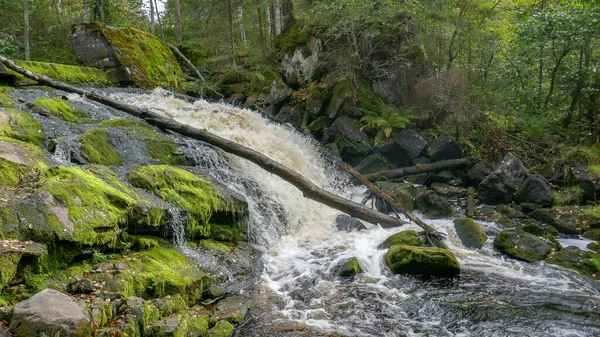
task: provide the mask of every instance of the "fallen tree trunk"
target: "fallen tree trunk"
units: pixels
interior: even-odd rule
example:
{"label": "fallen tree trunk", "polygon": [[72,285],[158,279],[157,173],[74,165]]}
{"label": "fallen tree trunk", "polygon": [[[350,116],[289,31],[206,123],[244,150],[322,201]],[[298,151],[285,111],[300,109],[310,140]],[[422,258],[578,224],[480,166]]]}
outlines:
{"label": "fallen tree trunk", "polygon": [[467,158],[455,159],[436,162],[429,164],[420,164],[415,166],[385,171],[381,171],[363,176],[370,181],[376,181],[382,178],[392,179],[412,175],[424,173],[435,172],[452,169],[472,166],[479,162],[478,157],[469,157]]}
{"label": "fallen tree trunk", "polygon": [[200,130],[180,123],[147,110],[113,100],[96,93],[59,82],[32,72],[17,65],[4,57],[0,56],[0,61],[7,67],[41,84],[61,90],[78,94],[92,100],[122,111],[142,119],[155,126],[178,133],[184,136],[202,141],[217,147],[229,153],[236,155],[252,162],[292,184],[302,192],[306,197],[352,216],[370,223],[379,224],[383,227],[395,227],[407,224],[407,222],[376,211],[347,199],[338,196],[317,186],[299,174],[279,163],[256,151],[211,133],[204,129]]}
{"label": "fallen tree trunk", "polygon": [[193,64],[178,48],[171,44],[167,43],[167,46],[179,57],[193,70],[197,77],[197,78],[203,82],[203,84],[207,84],[204,77],[197,68]]}
{"label": "fallen tree trunk", "polygon": [[425,231],[429,237],[439,240],[443,239],[443,235],[434,228],[415,216],[378,187],[355,170],[351,166],[344,162],[340,161],[339,164],[342,168],[348,172],[361,182],[376,196],[384,200],[388,204],[392,206],[394,210],[403,214],[411,221],[415,223]]}

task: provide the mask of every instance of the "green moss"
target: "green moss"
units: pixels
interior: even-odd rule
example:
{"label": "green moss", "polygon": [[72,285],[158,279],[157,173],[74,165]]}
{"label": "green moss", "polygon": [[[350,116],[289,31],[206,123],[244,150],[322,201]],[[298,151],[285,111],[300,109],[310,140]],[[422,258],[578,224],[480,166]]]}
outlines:
{"label": "green moss", "polygon": [[17,266],[21,258],[21,253],[17,252],[0,252],[0,290],[6,286],[12,280],[15,275],[17,270]]}
{"label": "green moss", "polygon": [[230,337],[233,333],[235,329],[233,325],[230,323],[226,321],[220,321],[216,323],[216,324],[209,332],[209,336],[214,337]]}
{"label": "green moss", "polygon": [[3,172],[0,175],[0,185],[17,185],[23,180],[26,175],[32,171],[32,168],[25,165],[19,164],[0,158],[0,172]]}
{"label": "green moss", "polygon": [[[0,136],[0,184],[9,185],[16,185],[23,181],[27,175],[37,169],[46,167],[45,160],[45,155],[41,148],[31,144],[13,139]],[[13,162],[15,156],[21,162]],[[8,151],[4,157],[4,151]]]}
{"label": "green moss", "polygon": [[547,239],[533,235],[529,233],[519,230],[515,231],[504,231],[497,235],[494,241],[494,245],[499,251],[517,259],[529,262],[534,262],[542,260],[549,254],[551,250]]}
{"label": "green moss", "polygon": [[160,240],[155,237],[147,236],[134,236],[136,237],[132,237],[132,238],[134,242],[134,247],[139,250],[145,250],[157,247],[159,247],[159,241]]}
{"label": "green moss", "polygon": [[97,22],[91,24],[105,37],[113,49],[117,58],[123,67],[128,68],[130,75],[136,82],[141,87],[149,89],[158,86],[164,86],[173,89],[179,89],[181,83],[183,83],[183,73],[175,57],[169,47],[156,37],[148,33],[134,28],[126,27],[110,27]]}
{"label": "green moss", "polygon": [[590,243],[585,247],[593,251],[600,252],[600,241],[596,242],[592,242]]}
{"label": "green moss", "polygon": [[358,261],[356,258],[352,258],[344,263],[339,274],[339,276],[344,277],[353,277],[358,274],[359,274],[363,271],[362,270]]}
{"label": "green moss", "polygon": [[208,249],[216,250],[224,252],[228,252],[227,253],[231,251],[231,247],[228,245],[221,242],[216,241],[208,239],[204,239],[199,241],[200,246],[205,248]]}
{"label": "green moss", "polygon": [[[27,142],[30,142],[37,145],[41,145],[45,138],[42,125],[28,113],[18,110],[8,108],[10,109],[0,109],[0,136],[7,137]],[[2,118],[2,114],[5,114],[9,121],[5,124],[1,124]]]}
{"label": "green moss", "polygon": [[281,52],[291,54],[298,48],[305,46],[308,42],[310,34],[303,26],[301,23],[298,22],[290,27],[288,34],[282,34],[276,39],[274,44],[275,48],[281,51]]}
{"label": "green moss", "polygon": [[67,208],[69,219],[73,224],[72,240],[81,244],[88,245],[114,243],[120,231],[118,225],[126,216],[129,210],[136,202],[132,197],[130,193],[126,193],[96,176],[92,171],[73,167],[54,167],[42,173],[41,178],[44,182],[46,191],[50,193],[59,204]]}
{"label": "green moss", "polygon": [[330,119],[324,116],[321,116],[314,121],[308,125],[307,129],[310,131],[318,131],[326,129],[330,126],[331,126],[332,122]]}
{"label": "green moss", "polygon": [[106,130],[95,128],[87,131],[79,137],[82,147],[82,154],[88,162],[104,165],[122,165],[122,160],[118,152],[115,150],[112,138]]}
{"label": "green moss", "polygon": [[583,214],[593,217],[597,219],[600,219],[600,206],[594,206],[596,207],[587,208],[583,210],[582,211]]}
{"label": "green moss", "polygon": [[597,177],[600,177],[600,165],[590,165],[592,166],[588,166],[587,169],[588,171]]}
{"label": "green moss", "polygon": [[460,265],[452,253],[446,249],[427,247],[420,247],[401,245],[395,245],[390,248],[386,255],[386,261],[388,265],[394,273],[398,273],[416,275],[421,275],[426,277],[435,276],[454,276],[460,274]]}
{"label": "green moss", "polygon": [[80,118],[84,118],[88,116],[81,110],[75,109],[62,99],[54,98],[43,97],[39,97],[35,99],[36,109],[41,110],[45,110],[55,116],[65,121],[73,123],[78,122]]}
{"label": "green moss", "polygon": [[14,89],[10,87],[0,86],[0,107],[6,107],[8,108],[13,107],[13,103],[15,102],[13,100],[8,94]]}
{"label": "green moss", "polygon": [[465,246],[470,248],[474,248],[478,249],[483,247],[488,238],[479,225],[469,218],[459,218],[454,220],[454,223],[457,234]]}
{"label": "green moss", "polygon": [[579,186],[574,186],[564,189],[553,189],[554,199],[554,206],[568,206],[577,205],[581,203],[583,199],[583,192]]}
{"label": "green moss", "polygon": [[280,74],[270,67],[266,66],[260,66],[257,71],[252,73],[248,73],[246,76],[248,82],[247,95],[251,97],[257,97],[263,94],[268,94],[271,90],[274,82],[276,88],[280,88],[285,86]]}
{"label": "green moss", "polygon": [[213,213],[223,209],[224,204],[219,195],[215,193],[212,184],[201,178],[191,173],[181,169],[164,165],[142,167],[129,173],[128,178],[131,183],[135,186],[150,191],[164,200],[189,212],[187,224],[189,234],[193,236],[198,235],[207,237],[210,236],[210,226],[209,221]]}
{"label": "green moss", "polygon": [[600,241],[600,229],[590,229],[588,230],[582,234],[582,237],[586,238],[591,240]]}
{"label": "green moss", "polygon": [[383,249],[388,248],[394,245],[422,246],[425,245],[423,240],[419,234],[414,230],[406,230],[397,233],[387,238],[384,242],[379,245],[378,249]]}
{"label": "green moss", "polygon": [[[114,86],[105,73],[99,69],[95,68],[81,67],[77,66],[49,63],[30,61],[16,61],[17,65],[31,71],[51,78],[58,81],[82,86],[105,87],[109,87]],[[8,72],[15,75],[21,80],[30,81],[25,79],[25,77],[10,70]]]}
{"label": "green moss", "polygon": [[581,275],[595,279],[600,281],[600,257],[598,254],[591,252],[586,252],[574,247],[567,247],[545,260],[546,262],[561,266],[561,267],[574,270],[580,273]]}

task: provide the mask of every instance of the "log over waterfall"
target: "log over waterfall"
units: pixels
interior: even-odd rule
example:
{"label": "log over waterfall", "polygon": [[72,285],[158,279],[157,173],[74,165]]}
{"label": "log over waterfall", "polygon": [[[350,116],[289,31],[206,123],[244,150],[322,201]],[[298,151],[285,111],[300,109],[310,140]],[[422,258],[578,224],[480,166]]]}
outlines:
{"label": "log over waterfall", "polygon": [[0,61],[8,68],[38,82],[38,83],[61,90],[81,95],[89,99],[122,111],[144,120],[153,125],[182,135],[191,138],[199,140],[217,147],[226,152],[236,155],[252,162],[290,183],[300,190],[305,197],[326,205],[354,217],[370,223],[379,224],[383,227],[395,227],[405,225],[406,221],[384,214],[347,199],[338,196],[317,186],[296,172],[254,150],[216,135],[204,129],[200,130],[180,123],[145,109],[141,109],[131,105],[122,103],[96,93],[50,79],[18,66],[13,62],[0,55]]}

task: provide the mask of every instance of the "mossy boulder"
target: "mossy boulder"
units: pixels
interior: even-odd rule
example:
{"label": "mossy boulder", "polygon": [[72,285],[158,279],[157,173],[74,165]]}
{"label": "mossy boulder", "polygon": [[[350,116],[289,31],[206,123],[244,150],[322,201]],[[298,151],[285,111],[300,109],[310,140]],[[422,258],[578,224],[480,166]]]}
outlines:
{"label": "mossy boulder", "polygon": [[354,258],[352,258],[348,260],[341,264],[341,267],[339,272],[339,276],[344,277],[353,277],[363,272],[358,261],[358,259]]}
{"label": "mossy boulder", "polygon": [[0,136],[0,185],[16,185],[23,181],[28,174],[38,169],[46,167],[46,160],[44,152],[38,147],[29,143],[24,142],[13,139]]}
{"label": "mossy boulder", "polygon": [[415,200],[415,208],[423,213],[426,217],[434,219],[441,218],[446,218],[452,216],[454,212],[454,210],[452,206],[446,199],[439,196],[433,191],[428,191],[418,196]]}
{"label": "mossy boulder", "polygon": [[588,244],[587,244],[586,248],[596,252],[599,252],[600,254],[600,241],[596,242],[592,242]]}
{"label": "mossy boulder", "polygon": [[111,78],[122,83],[134,83],[143,88],[150,89],[158,86],[162,86],[177,90],[183,82],[183,72],[173,53],[167,45],[154,35],[132,27],[111,27],[99,22],[90,23],[75,25],[73,29],[73,41],[76,54],[80,61],[87,65],[105,69]]}
{"label": "mossy boulder", "polygon": [[174,167],[163,165],[141,167],[129,173],[128,180],[135,186],[150,191],[164,200],[188,212],[186,228],[189,236],[193,237],[212,237],[221,241],[237,241],[241,239],[241,229],[236,221],[224,223],[217,220],[227,220],[227,214],[243,219],[247,211],[247,203],[230,195],[223,194],[210,182],[190,172]]}
{"label": "mossy boulder", "polygon": [[14,89],[12,87],[2,86],[0,86],[0,107],[11,108],[14,106],[14,100],[10,97],[9,93]]}
{"label": "mossy boulder", "polygon": [[551,252],[551,247],[545,238],[536,236],[521,230],[517,230],[515,231],[504,231],[497,235],[494,241],[494,247],[501,252],[513,258],[529,262],[534,262],[544,260]]}
{"label": "mossy boulder", "polygon": [[587,239],[593,240],[600,241],[600,228],[595,228],[597,229],[590,229],[585,232],[584,232],[582,236]]}
{"label": "mossy boulder", "polygon": [[392,235],[379,245],[377,249],[383,249],[388,248],[395,245],[399,245],[416,246],[420,247],[425,246],[424,240],[417,231],[413,230],[405,230]]}
{"label": "mossy boulder", "polygon": [[546,259],[545,262],[556,265],[579,272],[581,275],[592,278],[596,280],[600,280],[600,256],[596,253],[584,251],[576,247],[569,246],[554,254]]}
{"label": "mossy boulder", "polygon": [[446,249],[429,247],[421,247],[401,245],[393,245],[388,251],[385,258],[387,264],[395,274],[400,274],[419,275],[425,277],[451,277],[460,274],[460,265],[452,253]]}
{"label": "mossy boulder", "polygon": [[[106,73],[99,69],[93,68],[69,65],[31,61],[16,61],[16,64],[28,70],[61,82],[82,86],[97,87],[111,87],[115,86],[114,82],[108,77]],[[27,78],[22,75],[8,69],[8,73],[16,76],[19,81],[27,84],[36,82]]]}
{"label": "mossy boulder", "polygon": [[70,105],[67,101],[59,98],[39,97],[34,101],[33,110],[41,114],[46,116],[53,115],[58,118],[71,123],[75,123],[82,119],[87,118],[87,114],[83,111]]}
{"label": "mossy boulder", "polygon": [[191,160],[177,150],[177,146],[164,135],[155,131],[151,126],[140,120],[125,118],[116,118],[99,123],[97,127],[91,129],[80,135],[78,139],[81,144],[81,154],[88,162],[97,164],[108,165],[134,164],[151,162],[155,163],[179,165],[189,165]]}
{"label": "mossy boulder", "polygon": [[209,330],[209,336],[212,337],[230,337],[233,333],[235,329],[235,327],[230,323],[226,321],[219,321],[214,327]]}
{"label": "mossy boulder", "polygon": [[535,210],[528,215],[541,223],[547,224],[557,229],[559,232],[567,234],[581,234],[593,225],[600,225],[600,213],[595,215],[594,208],[578,207],[559,207],[561,208],[543,209],[539,209]]}
{"label": "mossy boulder", "polygon": [[0,137],[5,137],[31,143],[37,145],[41,145],[45,138],[42,125],[34,118],[29,113],[10,108],[0,108]]}
{"label": "mossy boulder", "polygon": [[488,238],[479,225],[469,218],[458,218],[453,221],[455,226],[456,233],[465,247],[474,248],[478,249],[483,247]]}

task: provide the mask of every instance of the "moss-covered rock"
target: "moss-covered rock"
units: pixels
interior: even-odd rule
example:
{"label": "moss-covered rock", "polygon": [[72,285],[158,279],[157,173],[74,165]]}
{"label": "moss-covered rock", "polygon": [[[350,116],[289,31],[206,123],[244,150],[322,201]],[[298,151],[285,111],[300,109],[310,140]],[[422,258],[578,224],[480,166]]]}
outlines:
{"label": "moss-covered rock", "polygon": [[533,210],[528,216],[542,223],[547,224],[557,229],[559,232],[567,234],[581,234],[593,224],[600,224],[600,212],[596,213],[594,207],[560,207],[562,208],[542,209]]}
{"label": "moss-covered rock", "polygon": [[439,196],[433,191],[428,191],[418,196],[415,200],[415,208],[423,213],[426,217],[434,219],[439,218],[444,218],[452,216],[454,210],[451,204],[445,199]]}
{"label": "moss-covered rock", "polygon": [[38,97],[34,102],[33,109],[37,112],[43,115],[53,115],[60,119],[72,123],[77,123],[80,119],[87,118],[87,114],[83,111],[79,109],[73,107],[64,100],[57,98],[42,97]]}
{"label": "moss-covered rock", "polygon": [[590,249],[591,250],[596,252],[600,252],[600,241],[596,242],[592,242],[588,244],[587,244],[586,248]]}
{"label": "moss-covered rock", "polygon": [[45,162],[46,160],[44,152],[37,146],[10,138],[0,137],[0,185],[17,185],[31,172],[35,170],[46,166]]}
{"label": "moss-covered rock", "polygon": [[226,321],[219,321],[214,327],[209,330],[209,336],[212,337],[230,337],[233,333],[235,329],[233,325],[230,323]]}
{"label": "moss-covered rock", "polygon": [[582,236],[585,238],[592,240],[600,241],[600,228],[596,228],[598,229],[590,229],[585,232],[584,232]]}
{"label": "moss-covered rock", "polygon": [[576,247],[569,246],[554,254],[545,260],[548,263],[557,265],[565,268],[574,270],[580,273],[581,275],[592,278],[596,280],[600,280],[600,257],[598,254],[584,251]]}
{"label": "moss-covered rock", "polygon": [[386,262],[395,274],[401,274],[420,275],[426,277],[450,277],[460,274],[460,265],[452,253],[445,249],[429,247],[420,247],[401,245],[395,245],[390,248],[386,255]]}
{"label": "moss-covered rock", "polygon": [[28,113],[18,110],[10,108],[0,108],[0,137],[6,137],[32,143],[38,145],[42,144],[45,138],[42,125]]}
{"label": "moss-covered rock", "polygon": [[12,98],[8,95],[13,89],[12,87],[0,86],[0,107],[10,108],[13,107],[14,102]]}
{"label": "moss-covered rock", "polygon": [[[16,61],[17,65],[31,71],[51,78],[58,81],[81,86],[100,87],[111,87],[115,85],[102,70],[95,68],[84,67],[69,65],[50,63],[31,61]],[[9,69],[8,73],[17,76],[18,79],[26,83],[36,83]]]}
{"label": "moss-covered rock", "polygon": [[343,263],[341,266],[341,269],[339,273],[339,276],[344,277],[353,277],[363,272],[361,268],[357,258],[351,258]]}
{"label": "moss-covered rock", "polygon": [[547,257],[551,253],[551,248],[546,239],[520,230],[514,231],[504,231],[497,235],[494,241],[494,247],[501,252],[511,257],[528,262],[533,262],[540,261]]}
{"label": "moss-covered rock", "polygon": [[462,242],[464,246],[478,249],[483,247],[488,238],[479,225],[469,218],[459,218],[454,220],[455,229],[458,236]]}
{"label": "moss-covered rock", "polygon": [[12,251],[4,252],[0,251],[0,289],[2,289],[12,280],[16,273],[18,265],[22,255],[20,252]]}
{"label": "moss-covered rock", "polygon": [[385,240],[385,241],[378,246],[378,249],[385,249],[395,245],[417,246],[420,247],[425,246],[424,240],[417,231],[413,230],[405,230],[392,235]]}

